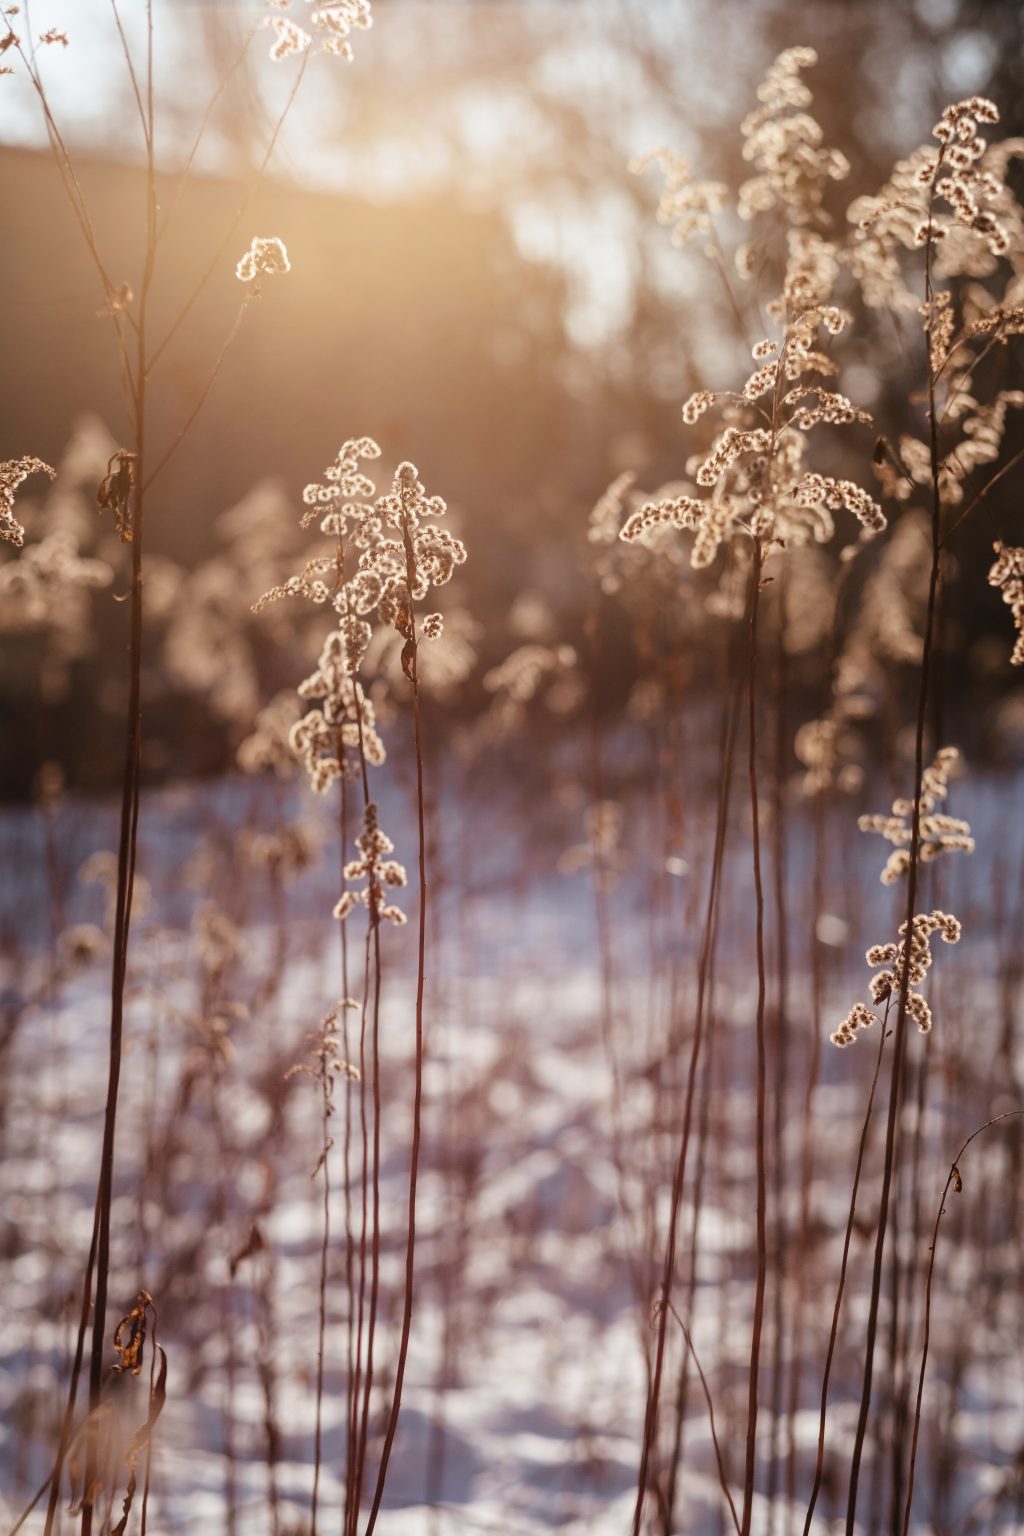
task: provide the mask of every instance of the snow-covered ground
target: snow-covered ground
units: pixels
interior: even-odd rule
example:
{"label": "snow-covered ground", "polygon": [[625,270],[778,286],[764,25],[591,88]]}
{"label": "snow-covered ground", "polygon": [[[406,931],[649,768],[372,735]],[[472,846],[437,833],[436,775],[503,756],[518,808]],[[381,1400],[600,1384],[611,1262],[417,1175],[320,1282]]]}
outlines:
{"label": "snow-covered ground", "polygon": [[[571,813],[524,834],[498,815],[486,828],[452,804],[435,864],[426,1003],[428,1042],[415,1313],[401,1417],[378,1529],[386,1536],[466,1532],[624,1536],[632,1519],[655,1299],[691,1031],[708,828],[694,828],[686,848],[659,845],[656,818],[632,817],[601,946],[591,872],[558,873],[557,857],[580,836]],[[167,1402],[156,1437],[149,1525],[152,1531],[308,1532],[312,1481],[322,1184],[319,1082],[287,1068],[310,1057],[307,1037],[340,994],[339,931],[330,914],[335,832],[320,820],[321,862],[276,901],[270,881],[240,863],[240,840],[263,790],[229,784],[146,797],[141,867],[155,895],[133,941],[113,1220],[112,1322],[144,1287],[153,1295],[169,1364]],[[89,854],[114,845],[115,810],[69,802],[47,836],[37,812],[0,816],[3,881],[3,1159],[0,1510],[9,1526],[45,1478],[66,1383],[91,1222],[105,1086],[106,954],[53,968],[55,932],[102,919],[102,887],[76,880]],[[778,1470],[775,1520],[756,1502],[754,1531],[802,1529],[817,1434],[817,1404],[856,1151],[878,1036],[838,1053],[826,1042],[809,1122],[803,1111],[809,1042],[866,993],[865,944],[884,941],[896,904],[877,884],[878,843],[830,824],[826,911],[810,911],[808,829],[795,821],[790,868],[789,1044],[779,1137],[785,1165],[771,1192],[772,1245],[784,1224],[787,1275],[779,1414],[773,1417],[773,1280],[760,1397],[761,1492],[774,1442]],[[964,1191],[942,1230],[914,1530],[1018,1530],[1024,1414],[1017,1137],[994,1130],[964,1160]],[[709,1383],[733,1495],[740,1499],[754,1269],[753,968],[746,844],[740,820],[727,873],[709,1041],[713,1050],[682,1209],[676,1293]],[[950,1157],[977,1123],[1017,1105],[1019,990],[1008,968],[1019,893],[1021,827],[1004,816],[1019,781],[958,785],[956,812],[972,819],[980,853],[944,870],[932,900],[963,917],[964,943],[936,956],[918,1183],[921,1228],[910,1230],[911,1171],[903,1181],[901,1253],[917,1258],[907,1375],[916,1388],[926,1247]],[[413,1074],[415,924],[386,933],[382,1010],[381,1309],[367,1479],[372,1490],[394,1374],[402,1300]],[[338,1529],[343,1492],[347,1361],[345,1221],[359,1228],[359,1088],[337,1084],[335,1113],[319,1531]],[[824,1482],[814,1530],[842,1514],[857,1402],[884,1113],[884,1090],[871,1133],[832,1389]],[[674,1530],[699,1534],[727,1528],[706,1404],[691,1371]],[[888,1496],[870,1461],[891,1435],[881,1411],[872,1421],[860,1508],[863,1529],[889,1527]],[[196,914],[212,903],[232,924],[227,951],[204,961]],[[684,1351],[673,1322],[662,1428],[669,1444]],[[410,812],[396,799],[384,819],[412,869]],[[788,1404],[793,1360],[801,1362],[793,1416],[795,1497],[787,1507]],[[145,1419],[145,1376],[123,1387],[128,1430]],[[822,1019],[814,1020],[811,925],[825,966]],[[905,1139],[910,1157],[922,1043],[915,1033]],[[349,992],[361,989],[363,938],[352,926]],[[889,1312],[883,1308],[878,1397],[887,1400]],[[1008,913],[1002,937],[991,915],[997,864]],[[354,1205],[346,1217],[344,1173],[348,1103]],[[808,1147],[813,1163],[805,1212],[799,1171]],[[42,1531],[45,1500],[23,1529]]]}

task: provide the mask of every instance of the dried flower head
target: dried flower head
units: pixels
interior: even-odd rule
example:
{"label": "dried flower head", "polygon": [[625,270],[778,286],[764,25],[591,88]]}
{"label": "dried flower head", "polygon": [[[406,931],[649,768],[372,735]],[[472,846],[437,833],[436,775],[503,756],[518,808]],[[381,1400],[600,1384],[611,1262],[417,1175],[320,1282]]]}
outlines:
{"label": "dried flower head", "polygon": [[[937,910],[927,914],[918,914],[913,919],[908,940],[906,921],[899,928],[899,943],[874,946],[866,952],[867,963],[874,968],[882,967],[870,982],[871,998],[876,1007],[896,999],[905,981],[907,986],[907,1013],[916,1023],[921,1034],[930,1032],[933,1020],[930,1008],[924,996],[915,989],[923,982],[933,962],[931,939],[937,932],[948,945],[958,942],[961,936],[961,924],[955,916]],[[878,1016],[862,1003],[857,1003],[831,1036],[832,1043],[842,1047],[852,1044],[858,1031],[876,1022]]]}
{"label": "dried flower head", "polygon": [[[303,490],[303,502],[312,509],[303,516],[302,527],[309,527],[315,518],[317,508],[329,508],[320,529],[326,534],[341,536],[346,530],[345,519],[351,520],[359,529],[372,519],[372,512],[366,503],[375,496],[376,484],[360,469],[359,460],[380,458],[381,449],[371,437],[364,436],[344,441],[333,463],[324,471],[324,483],[310,483]],[[338,507],[338,503],[356,503]]]}
{"label": "dried flower head", "polygon": [[[427,496],[415,466],[407,461],[398,466],[390,492],[378,498],[373,507],[373,536],[364,528],[366,545],[349,588],[356,613],[365,613],[376,607],[381,623],[394,625],[414,646],[416,638],[412,613],[413,604],[424,599],[432,588],[446,584],[467,555],[464,544],[434,522],[448,511],[442,497]],[[395,529],[399,538],[387,537],[384,529]]]}
{"label": "dried flower head", "polygon": [[988,573],[988,584],[1000,590],[1003,601],[1009,606],[1017,636],[1010,658],[1012,665],[1024,665],[1024,547],[1007,546],[998,541],[993,546],[997,558]]}
{"label": "dried flower head", "polygon": [[404,912],[396,906],[385,902],[384,888],[402,888],[408,883],[405,868],[396,861],[382,856],[392,853],[395,846],[380,827],[377,805],[371,802],[365,807],[363,829],[355,841],[362,858],[345,864],[344,877],[346,881],[365,881],[363,888],[357,891],[345,890],[334,909],[334,917],[343,920],[361,903],[369,912],[371,925],[376,926],[383,918],[401,926],[407,920]]}
{"label": "dried flower head", "polygon": [[729,190],[723,183],[695,180],[690,160],[665,148],[658,148],[630,160],[629,169],[632,174],[641,174],[652,164],[658,166],[665,178],[657,213],[658,222],[672,227],[672,243],[681,247],[696,235],[709,235],[713,230],[715,216],[724,208]]}
{"label": "dried flower head", "polygon": [[317,669],[298,686],[300,698],[318,701],[318,706],[305,713],[291,728],[289,739],[291,750],[306,769],[315,793],[325,793],[337,777],[353,779],[358,775],[361,760],[372,766],[382,766],[386,756],[383,743],[377,731],[374,707],[356,677],[344,630],[331,631],[324,642]]}
{"label": "dried flower head", "polygon": [[[946,815],[937,808],[947,798],[949,781],[959,761],[959,753],[955,747],[939,749],[931,766],[924,770],[921,783],[918,857],[923,862],[932,862],[945,852],[955,851],[974,852],[975,845],[970,826],[966,821]],[[880,876],[883,885],[895,884],[910,868],[914,803],[905,799],[897,799],[893,804],[891,815],[863,815],[857,820],[860,830],[879,834],[895,846]]]}
{"label": "dried flower head", "polygon": [[[833,512],[846,509],[860,522],[859,544],[886,527],[880,505],[857,484],[807,470],[808,435],[815,427],[871,423],[871,417],[844,394],[820,384],[838,371],[826,347],[850,322],[849,314],[831,300],[840,267],[838,247],[821,232],[830,223],[823,206],[825,185],[849,174],[845,158],[822,144],[822,130],[806,110],[812,100],[800,72],[817,61],[812,49],[794,48],[779,55],[758,91],[760,105],[743,123],[744,154],[759,172],[740,191],[740,213],[747,218],[778,208],[787,223],[787,252],[781,294],[766,307],[780,328],[780,337],[765,337],[752,348],[756,368],[736,391],[696,390],[683,405],[684,422],[693,427],[712,407],[720,406],[722,423],[707,452],[688,461],[687,472],[709,496],[701,499],[687,485],[670,496],[630,506],[619,537],[670,549],[669,530],[692,530],[691,564],[696,570],[712,564],[721,545],[740,536],[758,541],[765,553],[831,539],[834,529]],[[660,154],[670,179],[661,216],[692,215],[693,184],[688,165]],[[614,497],[610,494],[595,536],[611,526]],[[674,207],[671,192],[682,188],[683,210]],[[683,224],[684,237],[693,231],[689,222]]]}
{"label": "dried flower head", "polygon": [[42,460],[31,456],[26,456],[12,460],[0,462],[0,541],[7,541],[18,547],[23,546],[25,530],[15,517],[13,510],[15,493],[28,476],[35,473],[45,473],[52,481],[56,476],[56,471]]}
{"label": "dried flower head", "polygon": [[291,267],[286,248],[282,240],[276,237],[262,237],[254,236],[249,250],[241,257],[236,266],[236,277],[244,283],[253,285],[252,292],[258,291],[258,281],[260,277],[289,272]]}
{"label": "dried flower head", "polygon": [[808,47],[788,48],[775,60],[758,89],[759,106],[742,122],[743,156],[755,166],[756,174],[739,189],[739,213],[746,220],[781,205],[789,223],[795,227],[826,223],[822,208],[824,189],[828,181],[844,179],[849,173],[849,163],[839,151],[824,147],[822,129],[807,110],[813,98],[800,73],[817,62],[817,54]]}
{"label": "dried flower head", "polygon": [[[352,30],[369,28],[372,24],[371,0],[307,0],[306,26],[300,25],[289,18],[278,14],[264,16],[262,24],[275,32],[275,40],[269,56],[276,62],[307,52],[316,43],[319,51],[330,53],[350,61],[354,58],[349,38]],[[287,8],[287,0],[267,0],[276,12]]]}

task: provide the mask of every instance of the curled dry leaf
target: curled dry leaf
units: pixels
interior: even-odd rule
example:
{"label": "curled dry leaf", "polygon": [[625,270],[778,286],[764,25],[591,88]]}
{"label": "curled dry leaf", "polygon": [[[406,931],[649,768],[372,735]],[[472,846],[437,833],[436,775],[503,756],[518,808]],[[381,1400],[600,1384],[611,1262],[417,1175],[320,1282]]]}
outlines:
{"label": "curled dry leaf", "polygon": [[97,492],[97,504],[101,510],[108,510],[113,513],[118,534],[123,543],[130,543],[133,537],[132,516],[132,497],[135,485],[135,471],[136,455],[126,450],[118,450],[108,462],[107,473]]}

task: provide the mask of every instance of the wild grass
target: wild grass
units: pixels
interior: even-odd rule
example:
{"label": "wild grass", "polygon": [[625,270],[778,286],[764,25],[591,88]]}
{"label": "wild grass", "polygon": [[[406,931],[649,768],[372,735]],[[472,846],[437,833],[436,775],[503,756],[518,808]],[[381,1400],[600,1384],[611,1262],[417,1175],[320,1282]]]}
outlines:
{"label": "wild grass", "polygon": [[[193,426],[252,303],[291,269],[280,236],[256,235],[234,270],[245,296],[167,444],[149,431],[160,361],[213,273],[229,259],[251,192],[158,338],[151,323],[163,236],[177,206],[157,204],[154,5],[138,58],[112,3],[146,164],[138,283],[116,285],[47,90],[39,53],[60,38],[9,9],[4,52],[36,94],[68,202],[95,267],[125,386],[128,446],[108,442],[94,425],[55,469],[26,454],[0,465],[5,634],[31,633],[58,674],[130,558],[123,680],[125,750],[113,856],[97,861],[113,830],[62,785],[48,753],[29,821],[1,821],[29,925],[5,925],[4,1136],[17,1182],[49,1155],[57,1162],[41,1214],[12,1198],[10,1265],[24,1369],[1,1450],[10,1528],[83,1533],[184,1526],[295,1535],[493,1528],[633,1532],[1011,1530],[1023,1513],[1019,822],[977,789],[974,741],[945,739],[942,690],[974,539],[1018,631],[1022,612],[1021,550],[1012,526],[1012,413],[1024,329],[1024,216],[1013,188],[1018,145],[994,138],[999,108],[974,96],[950,107],[884,186],[844,206],[852,165],[823,139],[807,80],[817,60],[791,47],[771,67],[741,128],[744,185],[698,180],[685,159],[662,149],[660,218],[678,244],[698,242],[720,284],[737,334],[722,340],[751,373],[724,389],[702,379],[683,406],[679,477],[649,496],[620,474],[579,529],[588,614],[577,645],[538,622],[483,674],[457,728],[455,701],[475,688],[473,633],[447,592],[472,550],[442,522],[449,509],[396,454],[386,491],[366,472],[383,451],[371,436],[345,438],[320,480],[295,489],[305,510],[256,494],[224,520],[224,546],[200,572],[163,576],[186,601],[148,611],[151,508],[163,469]],[[223,717],[238,755],[222,801],[216,789],[192,792],[175,847],[173,806],[142,794],[146,677],[165,670]],[[257,17],[295,73],[257,182],[317,51],[351,58],[350,34],[370,24],[365,0]],[[914,373],[890,420],[844,392],[844,350],[859,335],[889,363],[888,337],[898,335]],[[894,849],[878,875],[859,808],[892,790],[891,815],[860,811]],[[28,503],[20,489],[30,473],[55,476],[47,501]],[[178,187],[192,172],[217,96],[200,116]],[[631,646],[620,708],[605,685]],[[109,1007],[101,1013],[94,968],[110,961]],[[938,1256],[942,1216],[957,1231],[948,1266]],[[547,1465],[535,1450],[552,1420],[559,1446]],[[855,944],[869,931],[869,1006]],[[503,1436],[525,1470],[500,1478]],[[100,875],[105,911],[74,880]],[[412,889],[398,847],[416,846]]]}

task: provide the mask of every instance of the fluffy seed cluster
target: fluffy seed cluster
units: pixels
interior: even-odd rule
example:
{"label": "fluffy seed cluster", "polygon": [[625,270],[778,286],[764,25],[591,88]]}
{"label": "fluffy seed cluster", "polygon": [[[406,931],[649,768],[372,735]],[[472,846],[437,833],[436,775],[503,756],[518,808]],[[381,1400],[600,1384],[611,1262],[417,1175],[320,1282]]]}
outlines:
{"label": "fluffy seed cluster", "polygon": [[[857,198],[847,213],[855,229],[849,255],[851,268],[870,306],[914,311],[919,301],[903,279],[900,254],[929,244],[933,249],[935,276],[989,277],[1002,257],[1020,252],[1021,210],[1005,179],[1009,160],[1021,152],[1020,140],[1009,140],[991,147],[978,132],[978,126],[998,123],[998,108],[985,98],[973,97],[947,107],[932,132],[939,145],[924,145],[896,164],[889,179],[876,195]],[[939,315],[925,317],[928,328],[944,323]],[[1009,310],[1020,307],[1018,293]],[[943,304],[943,295],[936,293],[937,304]]]}
{"label": "fluffy seed cluster", "polygon": [[[265,15],[262,25],[273,29],[275,39],[269,55],[276,62],[308,52],[315,44],[318,51],[326,52],[350,61],[354,57],[350,40],[351,31],[368,29],[372,25],[371,0],[306,0],[308,8],[301,24],[282,14]],[[267,0],[275,13],[290,9],[290,0]]]}
{"label": "fluffy seed cluster", "polygon": [[682,530],[693,530],[698,528],[707,514],[707,506],[703,501],[686,495],[682,495],[655,502],[647,502],[629,516],[621,530],[620,536],[626,543],[641,539],[657,528],[669,526]]}
{"label": "fluffy seed cluster", "polygon": [[713,391],[703,389],[694,392],[687,400],[682,407],[682,414],[684,422],[688,425],[695,425],[700,418],[715,402],[716,396]]}
{"label": "fluffy seed cluster", "polygon": [[[689,463],[698,488],[714,492],[708,500],[684,492],[653,502],[644,502],[627,517],[620,531],[621,540],[647,542],[664,528],[694,531],[691,565],[698,569],[712,564],[722,543],[740,533],[760,538],[768,549],[827,542],[836,530],[832,514],[845,509],[861,524],[860,540],[872,538],[887,526],[880,504],[855,483],[806,470],[807,433],[818,424],[868,423],[871,419],[844,396],[809,384],[782,391],[779,384],[796,347],[799,351],[798,370],[816,366],[807,333],[825,322],[819,308],[811,320],[789,327],[779,358],[772,358],[748,380],[741,396],[703,391],[691,397],[683,411],[692,420],[720,400],[730,412],[745,406],[761,411],[757,401],[766,391],[775,395],[773,415],[765,426],[726,425],[714,440],[710,453]],[[754,351],[762,355],[772,343],[765,342]],[[831,313],[830,323],[840,323]]]}
{"label": "fluffy seed cluster", "polygon": [[[923,981],[933,962],[931,939],[937,932],[946,944],[957,943],[961,936],[961,925],[957,917],[937,910],[914,916],[908,941],[906,921],[899,928],[899,943],[874,946],[866,953],[867,963],[874,968],[882,967],[872,979],[870,985],[871,998],[876,1008],[897,998],[906,976],[907,988],[907,1013],[916,1023],[921,1033],[930,1033],[933,1021],[930,1008],[924,996],[916,989]],[[878,1015],[862,1003],[857,1003],[829,1038],[836,1046],[845,1047],[853,1042],[858,1032],[878,1022]]]}
{"label": "fluffy seed cluster", "polygon": [[587,537],[590,544],[605,545],[614,545],[618,537],[636,480],[635,472],[626,472],[616,478],[599,498],[590,515]]}
{"label": "fluffy seed cluster", "polygon": [[[407,462],[398,465],[390,492],[373,499],[376,487],[360,467],[359,460],[380,457],[380,448],[370,437],[346,440],[321,482],[309,483],[302,493],[309,510],[301,522],[306,528],[322,510],[321,532],[337,541],[336,554],[311,558],[302,571],[262,596],[256,608],[284,596],[302,596],[320,604],[330,599],[341,616],[352,665],[358,668],[370,637],[369,627],[358,617],[375,611],[382,623],[397,628],[413,649],[420,639],[437,639],[444,630],[441,614],[426,615],[417,631],[411,608],[434,588],[446,584],[467,556],[464,544],[434,522],[448,511],[443,498],[426,494],[415,466]],[[346,580],[344,569],[345,549],[350,542],[360,550],[355,573]],[[330,586],[324,578],[333,571],[335,579]]]}
{"label": "fluffy seed cluster", "polygon": [[1024,547],[1007,546],[998,541],[993,546],[997,558],[988,573],[988,583],[999,590],[1003,600],[1010,608],[1017,637],[1010,657],[1012,665],[1024,665]]}
{"label": "fluffy seed cluster", "polygon": [[[988,147],[986,140],[978,135],[979,125],[993,125],[999,122],[998,108],[990,100],[976,96],[947,107],[931,132],[941,146],[936,162],[935,193],[952,208],[954,223],[983,237],[993,255],[1003,255],[1008,249],[1008,236],[995,211],[988,204],[1000,198],[1002,189],[999,179],[980,165]],[[916,243],[924,244],[933,233],[930,220],[915,233]],[[919,178],[924,181],[923,167]]]}
{"label": "fluffy seed cluster", "polygon": [[344,777],[353,781],[359,774],[361,756],[372,766],[382,766],[386,756],[383,743],[377,731],[374,707],[356,678],[343,631],[335,630],[326,637],[316,670],[299,685],[298,692],[301,699],[317,701],[317,706],[308,711],[292,725],[289,737],[290,748],[309,775],[315,793],[325,794],[336,778]]}
{"label": "fluffy seed cluster", "polygon": [[812,104],[812,95],[799,73],[817,63],[817,55],[811,48],[797,47],[783,51],[775,60],[758,89],[759,105],[742,123],[744,159],[752,163],[757,173],[740,187],[738,208],[741,218],[748,219],[782,206],[790,224],[796,227],[823,223],[822,204],[825,187],[830,180],[841,180],[849,174],[850,164],[839,151],[824,146],[821,127],[806,109]]}
{"label": "fluffy seed cluster", "polygon": [[[380,448],[371,438],[347,439],[321,482],[306,485],[302,499],[312,510],[303,516],[302,527],[308,527],[319,509],[327,508],[320,524],[321,532],[337,541],[337,554],[312,558],[297,575],[267,592],[258,601],[256,610],[281,597],[302,596],[320,604],[330,599],[342,615],[369,613],[376,608],[382,622],[397,625],[401,610],[452,578],[455,568],[466,560],[465,545],[446,531],[424,521],[441,517],[448,510],[442,497],[427,496],[414,465],[407,462],[398,465],[391,491],[371,502],[376,486],[359,468],[358,459],[380,457]],[[355,574],[346,582],[343,560],[349,542],[361,550]],[[441,633],[439,614],[424,621],[430,638]],[[323,578],[333,570],[336,579],[329,585]],[[388,529],[397,531],[399,538],[389,536]]]}
{"label": "fluffy seed cluster", "polygon": [[57,472],[42,460],[31,456],[25,456],[12,460],[0,462],[0,541],[7,541],[19,548],[24,544],[25,529],[14,516],[14,503],[15,493],[28,476],[35,473],[43,473],[54,479]]}
{"label": "fluffy seed cluster", "polygon": [[373,927],[383,919],[399,925],[406,923],[406,915],[401,909],[385,901],[385,888],[401,888],[407,884],[406,871],[400,863],[385,856],[393,852],[395,846],[379,826],[378,807],[370,801],[364,812],[363,830],[354,841],[362,857],[345,865],[344,877],[347,882],[366,881],[361,890],[345,890],[334,909],[334,916],[342,921],[360,904],[367,908]]}
{"label": "fluffy seed cluster", "polygon": [[301,526],[306,529],[312,524],[318,511],[327,508],[320,525],[323,534],[344,537],[351,529],[357,543],[367,544],[372,525],[372,517],[364,502],[375,495],[375,483],[360,469],[360,460],[379,458],[381,450],[374,440],[365,436],[343,442],[333,463],[325,469],[323,482],[312,482],[303,489],[302,500],[311,510],[303,516]]}
{"label": "fluffy seed cluster", "polygon": [[[932,862],[944,853],[953,851],[974,852],[975,845],[970,826],[966,821],[946,815],[937,808],[947,799],[949,780],[959,761],[957,748],[947,747],[938,751],[932,764],[923,772],[920,799],[920,837],[918,855],[922,863]],[[863,815],[858,820],[859,830],[879,834],[894,846],[880,877],[883,884],[894,885],[910,868],[914,805],[912,801],[898,798],[893,804],[891,815]]]}
{"label": "fluffy seed cluster", "polygon": [[244,283],[252,285],[252,292],[257,292],[260,277],[289,272],[291,268],[285,245],[279,237],[264,237],[254,236],[248,251],[243,254],[236,266],[236,277]]}
{"label": "fluffy seed cluster", "polygon": [[[390,493],[378,498],[373,507],[373,537],[369,537],[351,585],[352,603],[358,613],[376,609],[382,623],[394,625],[412,645],[417,640],[411,605],[425,598],[431,589],[446,584],[466,558],[465,545],[433,521],[446,513],[446,504],[441,497],[427,496],[414,465],[406,461],[398,466]],[[434,615],[429,629],[435,638],[441,633],[441,617]],[[388,528],[399,536],[387,536]]]}
{"label": "fluffy seed cluster", "polygon": [[[1001,390],[987,404],[980,404],[969,388],[973,363],[966,363],[962,369],[949,369],[944,376],[947,398],[941,414],[948,429],[958,428],[959,440],[939,460],[939,490],[945,507],[960,506],[971,489],[971,477],[982,465],[994,463],[1000,457],[1008,410],[1024,408],[1024,390]],[[895,447],[887,446],[876,462],[875,471],[885,496],[903,504],[916,496],[918,488],[929,491],[932,479],[931,452],[927,442],[908,434],[902,434]],[[930,331],[932,363],[937,373],[967,338],[954,339],[941,324]],[[939,317],[952,313],[946,307],[937,306]]]}
{"label": "fluffy seed cluster", "polygon": [[[413,465],[400,464],[389,492],[380,496],[362,464],[380,457],[380,447],[369,437],[346,439],[320,481],[308,484],[303,491],[303,529],[318,519],[320,531],[331,543],[330,552],[313,554],[298,573],[268,590],[253,606],[257,612],[281,598],[296,597],[333,608],[337,621],[323,641],[316,669],[298,685],[299,700],[311,706],[296,718],[295,705],[278,700],[262,716],[239,752],[240,764],[251,771],[266,765],[281,773],[285,738],[289,755],[303,765],[315,793],[325,794],[336,780],[352,781],[386,761],[375,709],[358,675],[374,636],[368,614],[403,636],[402,669],[417,687],[416,655],[419,642],[439,638],[443,627],[441,614],[427,614],[418,621],[413,606],[434,586],[443,585],[467,556],[463,545],[435,523],[447,510],[441,497],[428,497]],[[361,857],[346,864],[343,874],[345,886],[333,914],[341,920],[362,904],[375,928],[383,919],[399,925],[407,920],[399,907],[385,900],[385,889],[406,885],[405,869],[390,857],[394,846],[381,829],[376,804],[365,807],[363,830],[355,841]]]}
{"label": "fluffy seed cluster", "polygon": [[869,537],[885,530],[886,521],[879,504],[856,483],[808,471],[796,487],[796,497],[799,504],[807,509],[824,508],[831,512],[846,510],[852,513]]}
{"label": "fluffy seed cluster", "polygon": [[728,190],[724,183],[694,180],[692,165],[688,159],[665,148],[659,148],[631,159],[629,169],[632,174],[641,174],[652,164],[657,166],[663,174],[664,184],[657,211],[658,222],[671,228],[672,244],[683,246],[696,236],[709,236],[714,228],[714,217],[725,208]]}
{"label": "fluffy seed cluster", "polygon": [[[770,212],[781,214],[787,227],[782,292],[765,306],[781,333],[758,342],[752,349],[757,366],[737,391],[695,390],[682,406],[683,422],[692,427],[713,407],[720,407],[722,422],[707,452],[686,464],[698,490],[712,493],[704,500],[687,483],[674,488],[674,495],[634,505],[620,529],[620,539],[670,549],[669,529],[692,531],[691,565],[698,569],[713,563],[721,545],[738,537],[759,540],[765,553],[829,540],[834,532],[833,512],[846,509],[860,522],[859,544],[886,526],[880,505],[857,485],[807,471],[808,434],[818,426],[870,425],[871,417],[844,394],[817,381],[834,377],[839,370],[828,354],[828,339],[840,335],[851,316],[832,299],[840,268],[840,248],[824,233],[830,222],[823,203],[828,184],[849,174],[845,157],[824,145],[822,130],[809,111],[813,98],[800,73],[817,61],[812,49],[792,48],[778,56],[758,90],[759,104],[743,123],[744,155],[757,172],[739,191],[739,213],[748,220]],[[658,216],[670,223],[682,218],[681,239],[711,228],[710,215],[724,205],[721,186],[694,182],[689,165],[660,151],[655,157],[665,170],[668,184]],[[746,276],[753,272],[752,245],[736,259]],[[713,200],[698,194],[705,185],[713,186]],[[722,606],[731,610],[731,598],[723,593]]]}

